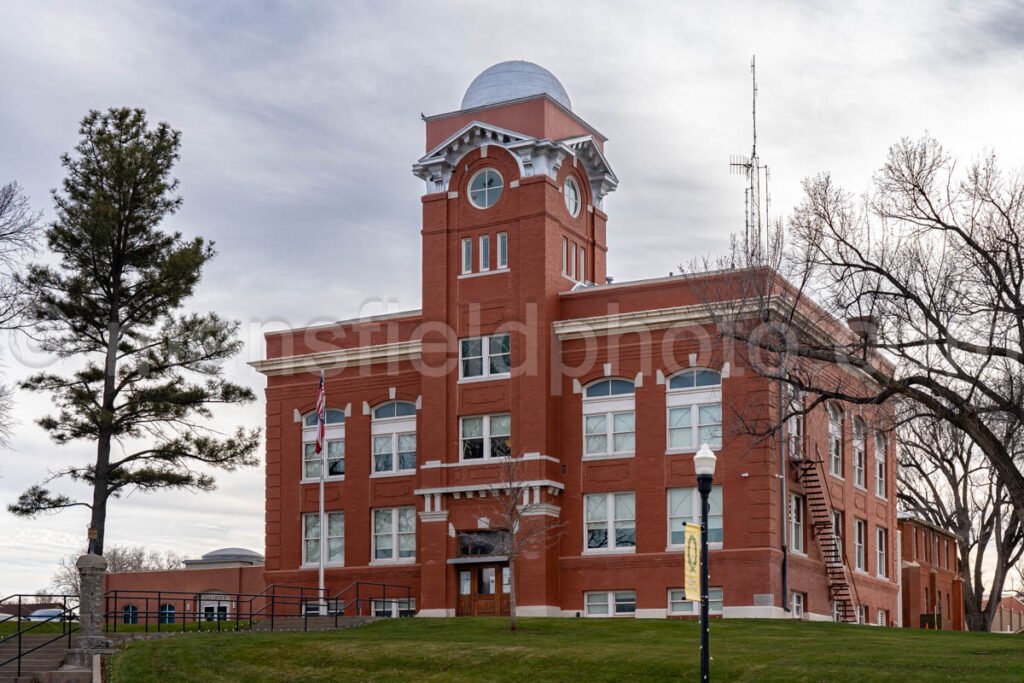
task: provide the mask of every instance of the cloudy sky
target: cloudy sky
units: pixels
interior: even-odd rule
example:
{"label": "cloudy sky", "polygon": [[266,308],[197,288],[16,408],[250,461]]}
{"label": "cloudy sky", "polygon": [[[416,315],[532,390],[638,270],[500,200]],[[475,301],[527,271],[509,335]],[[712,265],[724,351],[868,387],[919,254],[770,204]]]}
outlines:
{"label": "cloudy sky", "polygon": [[[864,190],[892,141],[929,132],[965,160],[992,148],[1010,165],[1024,165],[1020,112],[1024,110],[1024,13],[1016,2],[860,2],[817,8],[802,2],[659,3],[439,2],[54,2],[0,3],[0,184],[17,179],[48,218],[53,214],[48,192],[62,179],[58,156],[76,143],[78,122],[89,109],[137,105],[183,132],[183,154],[177,170],[185,205],[166,227],[215,239],[218,251],[192,304],[242,321],[247,348],[227,371],[262,394],[263,379],[245,364],[261,357],[263,331],[419,306],[419,197],[424,187],[409,171],[424,149],[421,115],[456,110],[467,84],[488,65],[510,59],[533,60],[557,74],[572,98],[574,110],[610,138],[606,152],[622,183],[606,202],[609,218],[609,271],[618,281],[661,275],[696,256],[722,251],[729,235],[743,227],[743,180],[728,173],[728,157],[750,149],[750,57],[758,55],[759,151],[772,171],[772,206],[782,213],[798,202],[801,178],[827,169],[851,190]],[[107,543],[131,543],[193,555],[230,544],[262,549],[262,472],[253,470],[222,477],[215,494],[131,496],[112,505]],[[0,594],[45,587],[58,557],[79,546],[88,520],[84,510],[28,521],[0,512]],[[0,500],[5,506],[49,469],[90,454],[88,446],[57,448],[32,421],[47,411],[47,399],[22,393],[17,397],[18,428],[12,451],[0,453]],[[22,343],[4,349],[3,372],[15,380],[51,362]],[[263,406],[221,412],[224,424],[261,425]]]}

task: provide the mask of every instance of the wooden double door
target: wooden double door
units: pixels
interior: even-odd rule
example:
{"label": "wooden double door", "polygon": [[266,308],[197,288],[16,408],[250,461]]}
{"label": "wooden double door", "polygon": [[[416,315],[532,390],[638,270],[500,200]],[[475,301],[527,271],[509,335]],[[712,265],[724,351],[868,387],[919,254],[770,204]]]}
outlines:
{"label": "wooden double door", "polygon": [[457,570],[458,599],[457,606],[457,616],[496,616],[509,614],[509,570],[507,562],[483,564],[461,565]]}

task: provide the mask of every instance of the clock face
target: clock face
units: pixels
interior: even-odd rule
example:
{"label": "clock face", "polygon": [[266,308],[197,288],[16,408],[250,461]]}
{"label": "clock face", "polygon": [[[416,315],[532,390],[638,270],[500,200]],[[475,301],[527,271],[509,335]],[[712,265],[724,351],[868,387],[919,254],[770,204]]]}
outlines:
{"label": "clock face", "polygon": [[574,217],[578,217],[581,206],[581,195],[579,187],[575,179],[571,176],[566,178],[564,186],[564,198],[565,204],[570,214]]}
{"label": "clock face", "polygon": [[494,168],[487,168],[475,173],[470,182],[469,193],[470,201],[476,208],[487,209],[493,206],[500,198],[503,188],[503,180],[500,174]]}

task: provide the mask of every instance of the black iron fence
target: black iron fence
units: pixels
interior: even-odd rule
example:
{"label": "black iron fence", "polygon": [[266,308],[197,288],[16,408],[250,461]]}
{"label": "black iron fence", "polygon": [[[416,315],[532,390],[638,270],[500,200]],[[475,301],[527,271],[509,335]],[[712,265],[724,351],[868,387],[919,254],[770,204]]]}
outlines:
{"label": "black iron fence", "polygon": [[[22,676],[22,665],[24,657],[63,639],[67,639],[67,648],[71,647],[71,635],[79,629],[77,624],[79,603],[78,596],[61,595],[15,594],[0,599],[0,613],[6,616],[0,623],[0,628],[12,627],[14,632],[5,635],[0,631],[0,651],[8,650],[4,645],[12,645],[13,654],[5,658],[0,657],[0,671],[10,665],[14,668],[18,677]],[[39,636],[28,642],[26,637]]]}

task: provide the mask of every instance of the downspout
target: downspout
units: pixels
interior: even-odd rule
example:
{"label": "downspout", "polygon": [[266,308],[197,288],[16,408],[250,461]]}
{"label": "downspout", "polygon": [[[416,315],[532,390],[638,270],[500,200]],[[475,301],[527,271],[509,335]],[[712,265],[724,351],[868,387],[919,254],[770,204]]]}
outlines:
{"label": "downspout", "polygon": [[788,447],[786,429],[786,420],[782,419],[785,414],[785,408],[783,383],[780,379],[778,383],[779,391],[780,439],[779,444],[780,467],[781,515],[781,543],[782,557],[781,572],[782,600],[784,612],[790,612],[788,584],[788,507],[787,484],[787,454]]}

